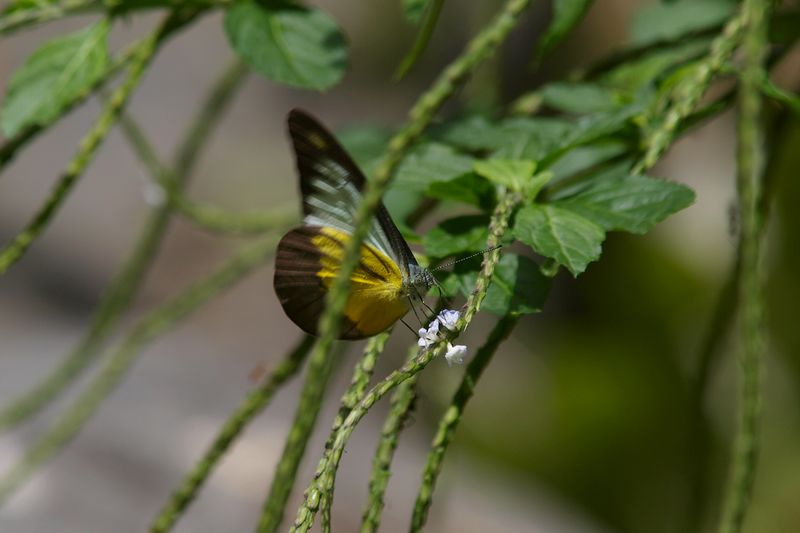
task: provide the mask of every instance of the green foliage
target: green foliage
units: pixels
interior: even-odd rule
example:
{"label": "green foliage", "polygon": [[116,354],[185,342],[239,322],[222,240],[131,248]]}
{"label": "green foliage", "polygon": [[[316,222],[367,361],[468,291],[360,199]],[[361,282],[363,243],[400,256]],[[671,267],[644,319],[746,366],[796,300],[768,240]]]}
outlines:
{"label": "green foliage", "polygon": [[576,83],[559,82],[546,85],[542,91],[543,102],[548,106],[556,110],[571,114],[582,114],[607,111],[614,109],[619,104],[619,98],[614,91],[595,83]]}
{"label": "green foliage", "polygon": [[459,153],[451,147],[440,143],[433,142],[422,144],[412,150],[397,169],[395,180],[396,187],[411,190],[424,191],[427,187],[436,182],[448,182],[472,172],[474,159],[467,155]]}
{"label": "green foliage", "polygon": [[601,244],[605,237],[602,227],[570,210],[552,205],[540,205],[534,204],[521,209],[516,218],[514,229],[514,236],[524,243],[532,247],[537,253],[555,260],[566,268],[575,276],[583,272],[589,263],[598,259],[601,252]]}
{"label": "green foliage", "polygon": [[[406,385],[468,325],[476,309],[503,316],[504,332],[495,339],[492,351],[512,332],[517,315],[541,312],[558,266],[577,276],[617,242],[631,242],[605,238],[613,230],[643,235],[667,217],[691,205],[696,195],[688,187],[645,175],[673,141],[698,120],[700,99],[720,74],[745,76],[731,68],[745,32],[771,25],[771,41],[753,45],[761,56],[774,49],[776,57],[800,38],[793,9],[766,23],[755,15],[768,13],[766,1],[690,0],[651,3],[635,12],[628,47],[557,81],[549,80],[514,103],[499,102],[485,115],[459,114],[459,108],[474,108],[468,96],[452,110],[442,107],[504,40],[530,4],[525,0],[507,0],[499,13],[476,35],[409,112],[409,122],[391,137],[388,130],[367,126],[344,131],[339,138],[368,177],[354,235],[361,231],[382,200],[409,241],[422,244],[432,264],[446,264],[448,258],[476,255],[438,271],[447,295],[469,297],[458,326],[432,350],[419,352],[371,391],[355,393],[346,407],[352,412],[335,427],[315,481],[297,518],[309,528],[318,501],[331,503],[336,468],[350,432],[375,401],[406,379]],[[0,129],[11,139],[0,148],[0,168],[22,146],[110,78],[116,65],[133,67],[122,97],[113,96],[85,146],[99,147],[166,35],[207,11],[224,11],[224,26],[231,48],[256,72],[279,83],[303,89],[328,90],[342,80],[349,60],[346,39],[336,22],[323,11],[287,0],[229,0],[176,5],[168,1],[124,2],[19,0],[0,10],[0,35],[75,13],[100,13],[97,24],[41,45],[10,80],[0,116]],[[111,64],[106,41],[114,17],[138,14],[140,9],[169,10],[165,23],[128,56],[123,53]],[[554,48],[577,26],[593,2],[589,0],[553,0],[551,20],[536,48],[536,59]],[[443,0],[401,0],[405,18],[419,27],[417,40],[400,69],[404,72],[419,58],[435,28]],[[798,112],[798,96],[771,83],[766,63],[754,52],[748,56],[747,95],[752,104],[765,95]],[[582,370],[573,387],[565,393],[570,418],[589,404],[604,422],[626,404],[621,400],[609,407],[597,401],[593,388],[601,380]],[[336,285],[325,315],[322,339],[313,346],[314,360],[328,365],[337,306],[346,300],[346,286]],[[234,437],[222,431],[220,444],[190,484],[164,530],[172,527]],[[757,140],[758,108],[750,106],[752,120],[737,132],[746,135],[748,179],[759,180],[761,147]],[[42,229],[69,191],[69,183],[47,199],[35,220]],[[289,442],[295,469],[312,428],[310,420]],[[311,386],[307,413],[320,409],[325,386],[317,380]],[[64,172],[70,184],[78,179],[91,159],[81,156]],[[607,427],[592,426],[590,431],[567,434],[566,442],[587,443]],[[286,496],[294,489],[294,474],[276,478],[277,488]],[[283,499],[272,501],[270,524],[280,523]],[[714,99],[703,118],[726,108],[731,99]],[[602,449],[594,461],[579,464],[606,474]],[[654,287],[655,266],[650,263],[638,283]],[[419,236],[412,227],[425,217],[422,226],[432,228]],[[39,234],[20,234],[26,248]],[[403,425],[397,423],[388,438],[394,442]],[[69,433],[79,430],[81,423],[67,420]],[[750,237],[757,242],[759,232],[749,223]],[[164,224],[175,207],[165,205]],[[613,523],[609,529],[638,530]],[[749,10],[746,18],[738,12],[740,3]],[[751,215],[757,205],[749,191]],[[170,327],[172,319],[165,319],[158,329]],[[495,247],[514,243],[515,251]],[[607,368],[607,361],[597,361],[597,369]],[[442,121],[430,128],[435,115]]]}
{"label": "green foliage", "polygon": [[110,25],[104,20],[82,30],[51,40],[40,47],[32,54],[21,68],[14,73],[8,85],[0,119],[0,125],[4,134],[10,137],[26,127],[34,125],[45,125],[62,113],[71,101],[94,85],[105,71],[108,63],[107,37]]}
{"label": "green foliage", "polygon": [[337,24],[330,16],[319,10],[306,8],[281,0],[268,0],[261,2],[254,0],[239,0],[227,11],[225,19],[225,30],[232,48],[258,73],[275,81],[297,87],[322,91],[330,88],[340,81],[346,69],[348,57],[345,39]]}
{"label": "green foliage", "polygon": [[[501,256],[493,274],[492,281],[480,310],[503,316],[510,314],[528,314],[540,312],[544,305],[550,289],[552,278],[543,275],[538,265],[529,258],[512,253],[506,253]],[[473,289],[478,275],[477,270],[473,268],[462,272],[463,268],[458,264],[456,270],[448,284],[458,289],[463,296],[468,296]]]}
{"label": "green foliage", "polygon": [[648,44],[659,41],[673,40],[690,33],[721,25],[731,16],[735,7],[733,3],[727,0],[682,0],[668,3],[657,3],[637,11],[633,19],[630,31],[631,42],[638,45]]}
{"label": "green foliage", "polygon": [[546,30],[539,43],[536,54],[537,59],[539,59],[561,41],[580,21],[585,13],[593,4],[593,0],[553,0],[553,18]]}
{"label": "green foliage", "polygon": [[645,176],[618,175],[593,179],[585,188],[575,195],[554,204],[577,213],[594,222],[607,231],[618,230],[641,234],[645,233],[668,216],[689,206],[694,202],[695,194],[691,189],[679,184]]}

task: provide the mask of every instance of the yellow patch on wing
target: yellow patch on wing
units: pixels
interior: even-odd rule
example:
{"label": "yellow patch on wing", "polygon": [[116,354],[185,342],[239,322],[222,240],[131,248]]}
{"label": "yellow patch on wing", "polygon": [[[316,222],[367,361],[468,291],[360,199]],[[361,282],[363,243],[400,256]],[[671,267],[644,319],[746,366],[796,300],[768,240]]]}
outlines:
{"label": "yellow patch on wing", "polygon": [[[385,331],[408,311],[409,304],[403,289],[403,279],[398,265],[382,252],[369,244],[364,244],[361,248],[359,263],[351,275],[351,289],[345,309],[345,314],[366,337]],[[328,289],[338,275],[346,246],[350,238],[350,234],[325,226],[318,234],[312,238],[312,243],[321,251],[320,268],[317,275]]]}

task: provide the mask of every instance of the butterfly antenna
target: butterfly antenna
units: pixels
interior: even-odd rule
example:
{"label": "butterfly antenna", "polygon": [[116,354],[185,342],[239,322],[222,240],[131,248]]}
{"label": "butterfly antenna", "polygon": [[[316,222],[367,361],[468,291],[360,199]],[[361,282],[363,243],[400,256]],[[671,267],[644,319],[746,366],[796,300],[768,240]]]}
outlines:
{"label": "butterfly antenna", "polygon": [[430,269],[432,272],[447,268],[456,264],[470,259],[477,256],[496,250],[504,246],[501,244],[486,249],[482,251],[474,253],[462,258],[456,259],[438,266],[432,269]]}
{"label": "butterfly antenna", "polygon": [[418,337],[418,333],[411,328],[411,326],[406,323],[405,320],[401,319],[400,320],[411,332],[414,336],[416,338]]}

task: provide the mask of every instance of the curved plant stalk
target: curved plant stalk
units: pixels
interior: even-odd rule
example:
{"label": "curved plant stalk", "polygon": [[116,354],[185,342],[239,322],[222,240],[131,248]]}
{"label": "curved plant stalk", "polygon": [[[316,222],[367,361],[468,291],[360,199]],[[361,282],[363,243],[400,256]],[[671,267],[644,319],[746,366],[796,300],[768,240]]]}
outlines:
{"label": "curved plant stalk", "polygon": [[694,66],[694,75],[681,81],[670,92],[667,102],[661,102],[656,111],[660,123],[648,133],[644,143],[645,153],[633,169],[633,173],[642,173],[653,167],[658,160],[671,144],[677,131],[683,120],[693,112],[713,80],[714,75],[721,71],[741,42],[741,38],[744,25],[744,14],[740,10],[724,27],[721,34],[713,40],[708,56]]}
{"label": "curved plant stalk", "polygon": [[[384,505],[384,496],[391,474],[391,464],[399,439],[399,435],[406,424],[417,398],[416,384],[418,376],[416,374],[400,384],[396,389],[390,401],[390,409],[382,427],[380,439],[373,460],[373,466],[369,484],[369,492],[368,501],[362,516],[361,533],[370,533],[378,530]],[[409,351],[408,361],[414,360],[419,351],[418,346],[413,345]]]}
{"label": "curved plant stalk", "polygon": [[282,520],[285,506],[291,492],[298,469],[317,419],[336,357],[336,353],[328,354],[317,351],[309,363],[306,377],[295,413],[295,417],[287,438],[271,484],[269,492],[263,508],[257,531],[261,533],[277,531]]}
{"label": "curved plant stalk", "polygon": [[185,318],[213,297],[231,286],[265,261],[274,251],[277,237],[269,237],[240,251],[217,271],[159,307],[141,319],[110,353],[105,365],[84,391],[58,419],[54,425],[28,449],[22,459],[0,481],[0,506],[40,467],[59,451],[77,434],[119,383],[146,345]]}
{"label": "curved plant stalk", "polygon": [[472,71],[494,52],[515,25],[520,15],[529,4],[531,0],[507,0],[500,12],[467,46],[464,52],[445,69],[430,89],[423,94],[411,110],[409,123],[390,140],[388,152],[375,171],[373,179],[368,182],[354,221],[354,230],[344,254],[339,274],[334,281],[327,296],[325,311],[320,319],[319,326],[320,337],[314,348],[313,360],[329,352],[336,337],[350,288],[350,276],[358,262],[360,248],[366,236],[371,221],[391,180],[394,171],[408,149],[429,125],[435,113]]}
{"label": "curved plant stalk", "polygon": [[765,75],[764,68],[768,47],[766,22],[772,3],[767,0],[745,0],[742,7],[745,24],[743,44],[743,63],[740,80],[737,134],[738,143],[737,158],[737,188],[741,221],[740,244],[741,266],[738,284],[740,307],[740,332],[743,351],[741,359],[741,396],[739,410],[739,425],[733,459],[732,471],[728,486],[719,530],[724,533],[738,533],[742,529],[753,488],[759,443],[761,361],[764,351],[763,297],[761,264],[761,229],[763,222],[760,215],[763,170],[764,166],[761,81]]}
{"label": "curved plant stalk", "polygon": [[150,527],[150,533],[165,533],[171,530],[196,496],[214,468],[246,426],[268,406],[277,389],[285,383],[299,371],[314,342],[313,337],[305,335],[263,382],[260,386],[249,394],[223,425],[214,441],[202,458],[186,476],[179,487],[173,492],[169,500],[154,519]]}
{"label": "curved plant stalk", "polygon": [[[8,430],[28,419],[56,398],[95,359],[106,340],[132,301],[157,251],[168,224],[171,206],[163,205],[153,209],[139,236],[135,247],[106,291],[86,333],[80,341],[61,363],[42,380],[11,403],[0,412],[0,432]],[[192,123],[176,159],[176,172],[168,178],[174,180],[173,188],[180,189],[189,178],[200,149],[205,143],[243,79],[243,73],[238,67],[238,61],[236,66],[227,69],[203,104],[197,117]]]}
{"label": "curved plant stalk", "polygon": [[425,523],[432,500],[433,491],[441,469],[445,453],[460,421],[467,403],[474,393],[474,389],[483,372],[502,343],[509,337],[519,320],[519,315],[508,315],[501,318],[490,333],[486,342],[479,350],[466,369],[464,376],[448,407],[440,419],[423,472],[422,481],[414,507],[411,524],[410,531],[414,532],[421,531]]}
{"label": "curved plant stalk", "polygon": [[[373,337],[369,340],[362,357],[356,366],[349,386],[342,397],[339,409],[335,418],[325,449],[330,447],[337,432],[347,416],[363,397],[366,392],[373,374],[375,365],[384,348],[392,330]],[[333,490],[330,494],[324,494],[320,504],[322,519],[322,531],[331,532],[331,504],[333,497]]]}
{"label": "curved plant stalk", "polygon": [[192,20],[200,13],[196,10],[186,11],[181,10],[168,16],[158,29],[138,46],[129,63],[127,78],[114,93],[93,126],[81,141],[74,157],[56,184],[51,194],[24,230],[20,233],[0,251],[0,276],[22,257],[32,243],[46,227],[77,181],[82,175],[132,94],[162,41],[169,35]]}
{"label": "curved plant stalk", "polygon": [[296,206],[281,207],[267,211],[258,211],[238,213],[224,210],[216,207],[199,204],[187,198],[175,184],[174,173],[161,164],[153,147],[136,121],[126,113],[120,115],[120,123],[123,132],[139,158],[145,165],[154,181],[164,194],[169,207],[199,227],[218,233],[239,235],[244,234],[261,234],[276,228],[287,227],[297,222]]}
{"label": "curved plant stalk", "polygon": [[429,348],[422,351],[413,359],[372,388],[351,411],[338,430],[330,448],[326,450],[317,467],[317,473],[305,493],[305,500],[298,510],[294,523],[290,531],[302,533],[308,531],[313,524],[323,493],[331,493],[336,471],[346,444],[355,427],[374,403],[403,382],[420,372],[435,358],[445,353],[449,343],[467,327],[481,305],[499,257],[499,251],[496,247],[507,229],[510,216],[519,199],[515,193],[504,193],[491,217],[487,247],[493,251],[485,253],[482,266],[476,282],[475,288],[464,307],[455,329]]}
{"label": "curved plant stalk", "polygon": [[427,4],[423,18],[413,44],[412,48],[406,56],[405,56],[396,70],[393,77],[397,81],[401,80],[417,62],[426,48],[435,28],[445,0],[430,0]]}

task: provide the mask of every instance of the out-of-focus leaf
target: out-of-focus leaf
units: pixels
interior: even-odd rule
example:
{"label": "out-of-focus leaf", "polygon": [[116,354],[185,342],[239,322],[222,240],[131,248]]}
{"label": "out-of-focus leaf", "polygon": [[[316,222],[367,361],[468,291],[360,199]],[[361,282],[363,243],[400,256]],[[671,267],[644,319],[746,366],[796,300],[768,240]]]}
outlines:
{"label": "out-of-focus leaf", "polygon": [[443,200],[450,200],[464,203],[476,206],[484,210],[488,210],[492,208],[496,201],[495,192],[495,187],[486,180],[473,173],[470,173],[446,182],[434,182],[430,184],[426,192],[427,197]]}
{"label": "out-of-focus leaf", "polygon": [[574,131],[574,124],[568,121],[557,119],[532,117],[534,118],[518,117],[503,121],[496,130],[494,138],[488,139],[495,151],[493,157],[512,159],[529,159],[539,162],[551,153],[566,143]]}
{"label": "out-of-focus leaf", "polygon": [[689,206],[694,202],[695,194],[690,188],[680,184],[645,176],[624,175],[600,180],[592,180],[585,189],[573,196],[553,204],[573,211],[594,222],[607,231],[621,230],[639,234],[645,233],[667,217]]}
{"label": "out-of-focus leaf", "polygon": [[384,128],[363,126],[348,128],[337,133],[337,137],[343,146],[366,176],[371,176],[376,166],[385,152],[390,136],[390,132]]}
{"label": "out-of-focus leaf", "polygon": [[403,13],[406,19],[413,24],[418,24],[431,0],[402,0]]}
{"label": "out-of-focus leaf", "polygon": [[272,80],[296,87],[319,90],[325,90],[337,84],[343,76],[348,62],[347,48],[344,36],[335,21],[328,15],[320,10],[307,8],[281,0],[238,0],[226,13],[224,26],[231,46],[255,71]]}
{"label": "out-of-focus leaf", "polygon": [[474,165],[474,169],[476,173],[494,183],[508,188],[514,191],[521,192],[530,181],[536,168],[536,162],[529,160],[515,160],[497,159],[493,158],[488,160],[476,161]]}
{"label": "out-of-focus leaf", "polygon": [[731,15],[736,8],[735,4],[726,0],[682,0],[677,2],[652,4],[637,11],[634,15],[630,31],[632,43],[640,45],[667,40],[675,40],[686,34],[723,24]]}
{"label": "out-of-focus leaf", "polygon": [[9,138],[26,126],[45,124],[57,117],[70,102],[97,82],[105,71],[108,63],[107,37],[110,25],[104,20],[82,30],[52,40],[39,47],[14,74],[9,82],[0,120],[0,124],[5,135]]}
{"label": "out-of-focus leaf", "polygon": [[472,115],[451,121],[437,128],[435,135],[440,141],[465,150],[474,152],[483,151],[497,146],[493,139],[497,134],[497,124],[491,121],[487,117],[479,115]]}
{"label": "out-of-focus leaf", "polygon": [[535,252],[553,259],[565,267],[575,276],[583,272],[589,263],[598,259],[601,253],[601,245],[605,237],[605,231],[594,222],[570,210],[552,205],[539,205],[535,204],[521,208],[517,215],[514,226],[514,236],[522,242],[532,247]]}
{"label": "out-of-focus leaf", "polygon": [[537,60],[550,50],[564,38],[568,32],[574,28],[580,21],[593,2],[593,0],[553,0],[553,16],[551,21],[539,43],[536,53]]}
{"label": "out-of-focus leaf", "polygon": [[566,153],[553,164],[549,168],[554,175],[554,181],[559,180],[590,168],[627,152],[630,148],[626,143],[618,141],[604,141],[598,143],[574,148]]}
{"label": "out-of-focus leaf", "polygon": [[446,220],[429,231],[423,238],[424,247],[428,256],[440,258],[454,255],[465,252],[473,252],[485,249],[488,236],[489,217],[485,215],[468,215],[456,217]]}
{"label": "out-of-focus leaf", "polygon": [[[543,307],[551,286],[551,278],[544,276],[541,272],[539,265],[529,258],[511,253],[505,253],[501,257],[494,271],[491,282],[481,306],[481,310],[500,315],[505,315],[509,313],[526,314],[540,312]],[[468,296],[474,289],[478,274],[475,268],[463,274],[454,276],[458,281],[458,287],[464,296]]]}
{"label": "out-of-focus leaf", "polygon": [[673,47],[654,51],[635,61],[628,61],[601,76],[600,80],[606,85],[617,89],[631,95],[638,94],[642,88],[652,85],[657,80],[666,72],[684,63],[698,58],[706,53],[710,42],[708,38],[694,39],[686,43],[680,43]]}
{"label": "out-of-focus leaf", "polygon": [[598,84],[557,82],[546,85],[542,91],[542,97],[545,104],[552,108],[566,113],[577,114],[583,114],[613,110],[619,104],[619,100],[615,95],[613,91]]}
{"label": "out-of-focus leaf", "polygon": [[449,146],[439,143],[432,142],[423,144],[414,148],[398,167],[395,179],[396,186],[408,189],[423,191],[431,184],[435,182],[446,182],[472,172],[474,160],[472,157],[459,153]]}

